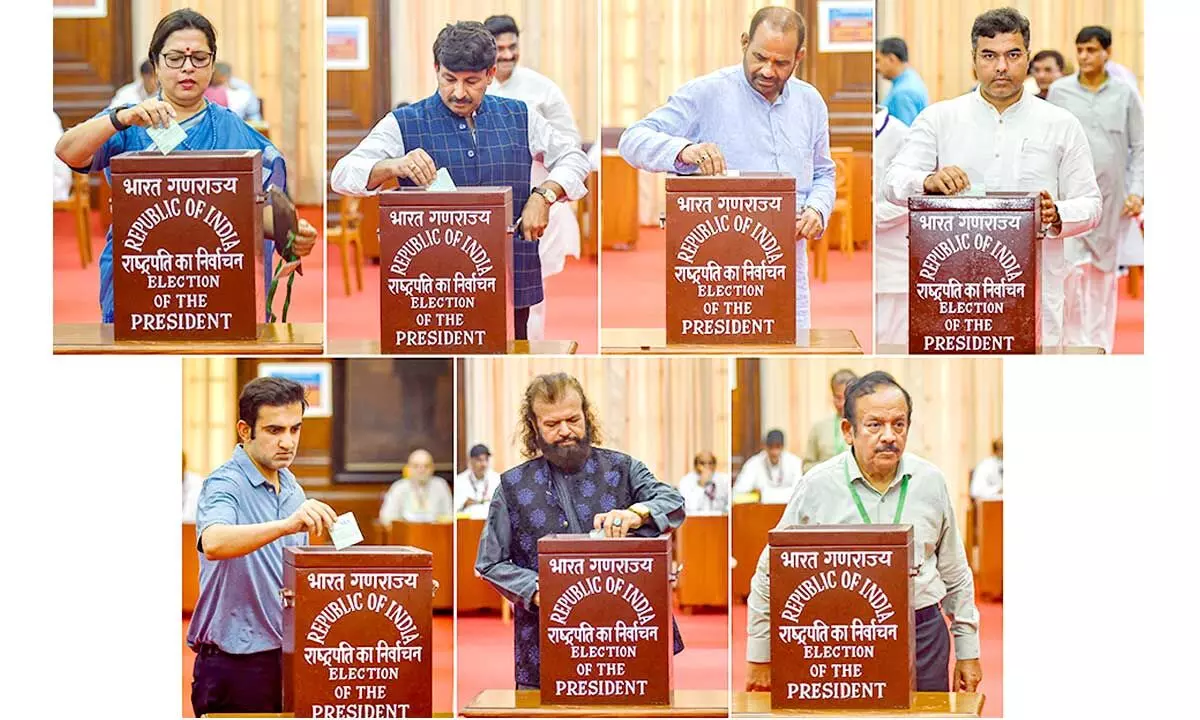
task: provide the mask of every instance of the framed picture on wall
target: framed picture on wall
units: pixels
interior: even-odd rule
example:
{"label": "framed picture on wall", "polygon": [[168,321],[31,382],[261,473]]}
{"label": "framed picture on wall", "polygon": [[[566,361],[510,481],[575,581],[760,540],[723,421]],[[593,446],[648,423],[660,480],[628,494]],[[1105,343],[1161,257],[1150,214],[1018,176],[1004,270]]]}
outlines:
{"label": "framed picture on wall", "polygon": [[326,17],[326,70],[369,70],[368,41],[368,17]]}
{"label": "framed picture on wall", "polygon": [[308,405],[305,415],[309,417],[330,417],[332,408],[331,362],[296,362],[294,363],[260,363],[258,367],[259,377],[273,377],[289,379],[301,384],[305,389],[305,395]]}
{"label": "framed picture on wall", "polygon": [[874,0],[819,0],[818,5],[818,53],[874,52]]}
{"label": "framed picture on wall", "polygon": [[107,14],[107,0],[53,0],[53,18],[104,18]]}

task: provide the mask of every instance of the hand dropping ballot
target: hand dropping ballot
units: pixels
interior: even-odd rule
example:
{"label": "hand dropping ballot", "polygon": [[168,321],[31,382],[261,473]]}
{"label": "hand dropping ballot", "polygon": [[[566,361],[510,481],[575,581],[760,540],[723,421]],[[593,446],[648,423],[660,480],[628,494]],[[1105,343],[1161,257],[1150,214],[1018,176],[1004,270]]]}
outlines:
{"label": "hand dropping ballot", "polygon": [[166,128],[149,127],[145,130],[157,148],[164,155],[168,154],[186,139],[186,133],[176,121],[172,120]]}
{"label": "hand dropping ballot", "polygon": [[434,180],[426,189],[432,191],[455,191],[457,188],[447,169],[443,167],[438,169]]}
{"label": "hand dropping ballot", "polygon": [[336,550],[341,550],[362,542],[363,537],[352,511],[339,516],[329,531]]}

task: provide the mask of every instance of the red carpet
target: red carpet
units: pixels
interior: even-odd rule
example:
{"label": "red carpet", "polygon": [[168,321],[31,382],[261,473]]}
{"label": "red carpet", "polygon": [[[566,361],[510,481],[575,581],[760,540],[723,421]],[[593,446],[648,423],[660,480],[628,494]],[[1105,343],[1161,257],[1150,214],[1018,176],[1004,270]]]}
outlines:
{"label": "red carpet", "polygon": [[[458,632],[462,640],[458,661],[458,702],[460,710],[484,689],[510,689],[514,687],[513,644],[513,625],[505,625],[497,615],[468,616],[460,615],[458,619]],[[678,613],[676,617],[686,648],[674,659],[674,684],[677,689],[727,689],[728,667],[728,615],[724,613],[686,615]]]}
{"label": "red carpet", "polygon": [[1144,306],[1145,282],[1143,282],[1143,293],[1141,298],[1133,298],[1129,293],[1128,277],[1120,279],[1116,331],[1114,345],[1114,353],[1137,354],[1144,354]]}
{"label": "red carpet", "polygon": [[[983,712],[983,717],[1003,717],[1002,697],[1003,657],[1003,621],[1002,604],[976,600],[980,612],[981,646],[981,662],[984,678],[977,691],[986,695]],[[746,615],[748,610],[744,604],[734,604],[732,616],[732,684],[734,689],[743,690],[745,686]],[[951,680],[953,680],[953,665],[951,665]]]}
{"label": "red carpet", "polygon": [[[547,340],[576,340],[579,354],[594,354],[598,352],[597,266],[595,262],[567,257],[563,272],[544,280],[545,294],[548,301],[545,335]],[[328,324],[327,337],[329,341],[342,340],[377,339],[379,335],[379,265],[368,262],[364,266],[363,278],[364,290],[346,297],[341,272],[340,252],[331,247],[328,258],[331,293],[328,302]],[[352,268],[351,283],[355,288]]]}
{"label": "red carpet", "polygon": [[[644,227],[640,229],[637,248],[631,251],[605,251],[602,255],[602,321],[604,327],[661,327],[665,325],[665,279],[664,274],[665,230],[653,227]],[[840,251],[829,252],[828,282],[822,283],[812,277],[812,255],[809,256],[812,327],[822,329],[851,329],[867,351],[872,337],[872,265],[870,252],[859,250],[847,259]]]}
{"label": "red carpet", "polygon": [[[453,674],[454,643],[453,620],[449,615],[435,615],[433,621],[433,708],[435,713],[451,713]],[[186,640],[188,631],[189,619],[185,617],[182,622],[182,718],[195,718],[190,701],[192,673],[195,654],[187,645]]]}
{"label": "red carpet", "polygon": [[[106,227],[100,227],[98,210],[91,213],[91,242],[94,262],[85,269],[81,267],[74,216],[65,211],[54,212],[54,323],[99,323],[99,258],[104,246]],[[292,301],[289,307],[289,322],[306,323],[321,323],[323,316],[324,275],[323,262],[323,238],[318,236],[317,243],[311,255],[303,261],[305,275],[297,279],[294,285]],[[300,215],[319,230],[324,225],[322,208],[313,206],[300,207]],[[282,307],[282,291],[276,301],[277,310]]]}

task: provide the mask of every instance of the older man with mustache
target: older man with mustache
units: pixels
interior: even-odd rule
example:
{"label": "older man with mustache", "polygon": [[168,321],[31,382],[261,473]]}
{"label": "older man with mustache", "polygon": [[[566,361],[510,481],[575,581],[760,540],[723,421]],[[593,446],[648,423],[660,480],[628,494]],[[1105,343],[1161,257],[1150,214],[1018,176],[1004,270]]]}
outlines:
{"label": "older man with mustache", "polygon": [[[917,692],[975,691],[982,677],[979,659],[979,613],[975,606],[973,581],[943,473],[931,462],[904,451],[912,415],[911,396],[888,374],[877,370],[847,384],[841,428],[848,449],[812,469],[786,509],[778,526],[889,523],[913,525],[919,570],[915,579]],[[748,600],[747,690],[770,690],[770,601],[769,552],[765,548],[757,565]],[[952,687],[948,671],[951,633],[954,637],[956,662]],[[942,612],[953,619],[949,633]]]}
{"label": "older man with mustache", "polygon": [[[532,459],[501,474],[501,483],[490,504],[487,522],[479,542],[475,572],[514,604],[514,648],[516,689],[536,689],[540,684],[537,540],[545,535],[602,531],[607,537],[656,536],[681,526],[685,516],[684,499],[677,489],[656,479],[646,465],[626,454],[593,445],[600,440],[599,429],[587,397],[578,380],[565,372],[536,376],[525,390],[520,425],[524,456]],[[674,652],[680,652],[684,645],[676,627],[674,631]]]}

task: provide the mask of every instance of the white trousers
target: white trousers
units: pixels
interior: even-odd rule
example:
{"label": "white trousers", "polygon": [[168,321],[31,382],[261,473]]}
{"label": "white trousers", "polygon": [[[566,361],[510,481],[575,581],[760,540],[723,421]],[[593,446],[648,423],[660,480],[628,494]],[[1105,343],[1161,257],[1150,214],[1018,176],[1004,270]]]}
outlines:
{"label": "white trousers", "polygon": [[1106,272],[1089,263],[1076,266],[1065,286],[1068,297],[1066,317],[1065,338],[1067,346],[1092,346],[1101,347],[1109,354],[1113,353],[1118,296],[1118,276],[1116,272]]}
{"label": "white trousers", "polygon": [[803,332],[811,329],[811,318],[809,274],[807,255],[807,242],[802,238],[796,242],[796,268],[795,272],[796,292],[796,333],[798,342]]}
{"label": "white trousers", "polygon": [[896,345],[907,348],[908,338],[908,298],[906,293],[876,293],[876,353],[881,345]]}

